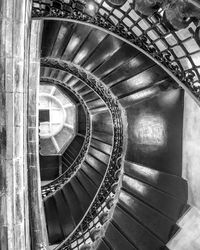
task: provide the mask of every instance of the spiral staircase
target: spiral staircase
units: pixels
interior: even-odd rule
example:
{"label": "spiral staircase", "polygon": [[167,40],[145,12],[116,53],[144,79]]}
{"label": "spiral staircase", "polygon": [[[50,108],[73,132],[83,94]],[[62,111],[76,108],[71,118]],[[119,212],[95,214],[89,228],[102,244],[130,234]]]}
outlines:
{"label": "spiral staircase", "polygon": [[[42,32],[40,81],[43,86],[48,85],[56,86],[63,94],[73,99],[77,110],[77,126],[74,139],[70,141],[65,150],[56,155],[40,155],[40,168],[42,179],[42,194],[50,249],[69,249],[85,250],[89,249],[110,250],[126,249],[155,250],[168,249],[167,244],[179,229],[177,222],[189,207],[187,181],[182,178],[182,146],[184,91],[188,92],[197,103],[199,102],[199,67],[196,60],[199,53],[199,48],[189,54],[187,50],[188,41],[195,43],[194,25],[177,33],[161,23],[159,13],[146,18],[133,11],[127,1],[122,7],[110,5],[105,1],[96,1],[95,10],[98,15],[96,19],[87,9],[84,10],[82,1],[75,1],[70,5],[71,1],[34,1],[33,5],[33,17],[45,19]],[[56,141],[63,140],[63,135]]]}

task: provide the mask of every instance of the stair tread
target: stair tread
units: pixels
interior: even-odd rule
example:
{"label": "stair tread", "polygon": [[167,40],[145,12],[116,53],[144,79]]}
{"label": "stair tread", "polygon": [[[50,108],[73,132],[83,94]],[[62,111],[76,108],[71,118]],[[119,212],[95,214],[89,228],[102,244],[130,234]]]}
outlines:
{"label": "stair tread", "polygon": [[69,205],[72,217],[74,220],[77,225],[82,217],[83,212],[79,202],[78,198],[73,189],[70,183],[67,183],[62,189],[64,196],[67,201]]}
{"label": "stair tread", "polygon": [[91,201],[91,198],[86,191],[82,186],[79,181],[78,181],[76,177],[73,177],[70,181],[70,183],[72,186],[79,200],[79,204],[83,209],[84,213],[88,208],[88,207]]}
{"label": "stair tread", "polygon": [[75,227],[75,224],[73,219],[71,216],[71,212],[68,204],[66,199],[65,198],[63,193],[62,190],[58,190],[54,196],[54,197],[56,204],[58,213],[58,217],[65,237],[69,235]]}
{"label": "stair tread", "polygon": [[[154,67],[152,66],[156,64],[155,63],[147,57],[142,54],[138,54],[133,58],[129,61],[125,62],[118,68],[110,74],[104,79],[104,82],[110,86],[112,91],[115,95],[120,93],[123,94],[129,91],[131,92],[132,90],[140,86],[137,84],[133,84],[134,81],[130,81],[131,83],[126,82],[126,85],[122,84],[128,79],[130,79],[135,76],[141,74],[150,67]],[[121,71],[122,72],[124,73],[122,75]]]}
{"label": "stair tread", "polygon": [[[115,52],[109,60],[107,60],[96,70],[94,72],[96,76],[102,79],[112,72],[114,70],[122,65],[124,61],[129,60],[133,57],[138,54],[138,51],[134,48],[125,43],[120,47],[120,49],[116,51]],[[118,59],[120,58],[121,60]]]}
{"label": "stair tread", "polygon": [[[66,46],[65,50],[62,56],[63,61],[64,60],[67,60],[72,61],[75,56],[80,49],[83,43],[88,37],[91,32],[92,28],[89,27],[89,28],[83,25],[78,25],[74,27],[74,33],[71,38],[69,42]],[[75,43],[78,46],[74,46]],[[79,41],[78,44],[77,41]]]}
{"label": "stair tread", "polygon": [[163,242],[167,242],[170,238],[172,233],[175,229],[178,230],[178,226],[177,226],[173,223],[175,222],[170,220],[166,217],[157,211],[146,205],[135,197],[134,197],[122,190],[120,193],[119,198],[119,202],[120,206],[124,208],[129,214],[131,216],[136,220],[140,222],[141,224],[142,225],[148,229],[160,238]]}
{"label": "stair tread", "polygon": [[87,162],[85,162],[82,164],[82,168],[83,170],[90,178],[92,180],[98,185],[101,183],[102,179],[102,177],[99,172],[97,172],[94,168],[87,164]]}
{"label": "stair tread", "polygon": [[123,176],[123,181],[122,185],[124,189],[151,206],[160,211],[164,214],[170,218],[175,220],[175,221],[180,217],[184,204],[179,201],[173,197],[149,185],[132,178],[126,175]]}
{"label": "stair tread", "polygon": [[[60,28],[59,32],[58,32],[56,41],[55,41],[53,49],[51,54],[53,58],[54,57],[60,57],[63,51],[64,49],[65,51],[66,44],[68,44],[71,37],[72,37],[75,25],[71,23],[72,24],[67,24],[64,22],[62,22]],[[63,35],[64,33],[64,37]]]}
{"label": "stair tread", "polygon": [[[79,49],[79,50],[76,55],[73,59],[72,61],[76,64],[81,65],[83,65],[86,61],[92,54],[104,38],[105,38],[106,34],[106,33],[100,30],[96,30],[92,29],[92,30],[87,38]],[[84,57],[83,55],[84,53]]]}
{"label": "stair tread", "polygon": [[108,143],[106,144],[112,145],[112,134],[104,133],[95,131],[94,130],[92,135],[93,137],[94,138],[104,142],[104,143]]}
{"label": "stair tread", "polygon": [[78,171],[76,177],[77,175],[77,177],[82,184],[84,186],[91,198],[93,198],[96,193],[97,189],[97,188],[89,179],[84,173],[83,171]]}
{"label": "stair tread", "polygon": [[127,239],[126,239],[122,233],[125,233],[122,231],[118,231],[118,229],[111,223],[110,223],[106,231],[105,236],[106,241],[112,246],[112,249],[117,250],[123,250],[121,249],[128,250],[136,250],[137,248],[136,249],[132,243]]}
{"label": "stair tread", "polygon": [[56,205],[53,195],[46,200],[44,202],[44,207],[46,219],[47,228],[49,240],[50,244],[55,244],[59,242],[63,239],[63,234],[58,218],[58,214]]}
{"label": "stair tread", "polygon": [[124,165],[124,169],[125,173],[134,178],[136,178],[161,190],[173,196],[183,202],[187,202],[187,182],[183,179],[181,177],[172,175],[156,170],[137,164],[126,161],[125,161]]}
{"label": "stair tread", "polygon": [[86,157],[85,161],[92,167],[102,176],[104,175],[107,168],[107,165],[101,161],[100,161],[95,157],[93,157],[93,155],[88,154]]}
{"label": "stair tread", "polygon": [[110,155],[112,151],[112,146],[109,145],[103,142],[96,140],[92,138],[91,142],[91,146],[94,147],[94,148],[106,153],[106,154]]}
{"label": "stair tread", "polygon": [[147,230],[146,230],[137,222],[130,217],[124,210],[117,206],[116,206],[113,217],[114,222],[115,222],[120,229],[126,236],[138,249],[145,250],[149,250],[150,245],[152,249],[157,250],[164,246],[164,243],[157,238]]}
{"label": "stair tread", "polygon": [[83,95],[82,98],[85,99],[83,100],[87,102],[88,101],[94,100],[98,98],[98,96],[94,91],[90,90],[90,91]]}
{"label": "stair tread", "polygon": [[90,156],[94,156],[97,160],[98,159],[106,165],[108,164],[110,157],[110,156],[102,152],[101,152],[98,150],[92,147],[90,147],[88,153]]}
{"label": "stair tread", "polygon": [[83,66],[88,70],[91,72],[106,60],[107,60],[113,55],[115,51],[119,49],[123,42],[109,35],[108,34],[100,44],[99,43],[98,49],[96,49],[92,55]]}

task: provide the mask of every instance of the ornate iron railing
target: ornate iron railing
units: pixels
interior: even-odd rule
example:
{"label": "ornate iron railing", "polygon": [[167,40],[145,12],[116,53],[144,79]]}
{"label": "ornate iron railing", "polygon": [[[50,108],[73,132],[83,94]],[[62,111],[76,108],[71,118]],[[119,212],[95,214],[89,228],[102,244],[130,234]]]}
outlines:
{"label": "ornate iron railing", "polygon": [[34,0],[32,14],[33,18],[63,18],[67,20],[83,22],[84,23],[100,27],[124,39],[145,53],[164,68],[183,88],[187,90],[198,103],[200,102],[200,51],[199,30],[193,23],[187,28],[182,30],[176,31],[169,30],[162,21],[162,10],[159,12],[149,17],[143,17],[136,13],[128,0],[123,6],[116,8],[109,6],[105,0],[96,0],[96,14],[93,16],[88,13],[86,3],[82,0]]}
{"label": "ornate iron railing", "polygon": [[41,82],[55,85],[59,85],[64,87],[71,91],[78,99],[84,110],[86,115],[86,131],[84,140],[83,144],[79,153],[72,164],[71,165],[64,173],[57,178],[53,180],[53,181],[46,185],[42,186],[42,197],[43,199],[48,197],[53,194],[57,191],[70,180],[76,173],[81,166],[87,154],[89,147],[91,139],[91,132],[92,128],[91,127],[90,114],[88,109],[85,103],[81,97],[72,89],[66,84],[60,81],[47,77],[41,77],[40,80]]}
{"label": "ornate iron railing", "polygon": [[113,123],[113,138],[112,153],[111,153],[107,169],[100,185],[96,194],[87,211],[78,225],[75,230],[71,233],[69,237],[60,244],[56,249],[73,249],[77,247],[73,245],[75,242],[79,242],[79,245],[84,244],[88,234],[88,230],[94,229],[100,222],[100,214],[105,212],[106,203],[106,199],[110,196],[115,188],[113,185],[117,185],[119,177],[118,173],[121,169],[121,165],[119,159],[121,159],[123,152],[123,126],[121,110],[117,100],[110,91],[100,80],[95,77],[90,73],[78,66],[70,62],[63,61],[58,59],[46,58],[41,59],[41,65],[45,67],[49,67],[68,72],[78,78],[91,88],[105,103],[110,111]]}

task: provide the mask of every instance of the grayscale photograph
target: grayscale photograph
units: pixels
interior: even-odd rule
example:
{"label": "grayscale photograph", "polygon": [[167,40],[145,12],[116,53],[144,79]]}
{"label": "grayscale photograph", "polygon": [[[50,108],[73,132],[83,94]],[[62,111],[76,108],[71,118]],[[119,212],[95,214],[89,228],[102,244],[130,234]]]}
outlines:
{"label": "grayscale photograph", "polygon": [[200,250],[200,0],[0,0],[0,197],[0,250]]}

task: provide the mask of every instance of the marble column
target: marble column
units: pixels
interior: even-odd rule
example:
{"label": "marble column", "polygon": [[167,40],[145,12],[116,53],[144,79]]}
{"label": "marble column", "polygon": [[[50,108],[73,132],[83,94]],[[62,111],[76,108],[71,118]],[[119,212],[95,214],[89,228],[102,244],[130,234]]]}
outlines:
{"label": "marble column", "polygon": [[48,244],[46,228],[46,224],[43,207],[41,191],[41,183],[39,163],[39,139],[38,135],[39,127],[38,129],[39,119],[38,111],[39,93],[40,71],[40,46],[42,35],[42,31],[43,21],[34,20],[32,21],[31,32],[30,52],[29,73],[28,98],[28,164],[29,188],[29,200],[30,208],[29,206],[30,218],[31,240],[31,245],[33,250],[48,249]]}
{"label": "marble column", "polygon": [[31,26],[31,12],[32,0],[1,0],[0,3],[0,158],[0,247],[1,250],[30,250],[29,225],[28,194],[27,161],[27,89],[28,83],[30,28]]}

